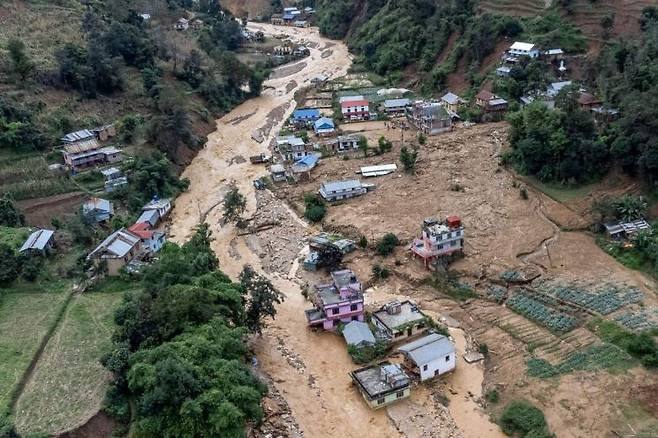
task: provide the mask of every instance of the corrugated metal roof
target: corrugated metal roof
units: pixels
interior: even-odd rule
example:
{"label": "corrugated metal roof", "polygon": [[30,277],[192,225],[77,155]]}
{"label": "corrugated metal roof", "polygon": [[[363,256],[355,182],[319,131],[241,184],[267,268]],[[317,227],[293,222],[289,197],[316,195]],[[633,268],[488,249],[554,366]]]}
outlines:
{"label": "corrugated metal roof", "polygon": [[399,347],[398,350],[402,352],[418,365],[426,364],[455,352],[455,346],[447,337],[436,333],[432,333],[417,340]]}
{"label": "corrugated metal roof", "polygon": [[356,189],[362,187],[361,181],[354,179],[356,180],[350,180],[327,182],[322,184],[323,189],[327,192],[335,192]]}
{"label": "corrugated metal roof", "polygon": [[152,225],[156,225],[158,221],[160,216],[158,211],[157,209],[153,209],[151,210],[144,210],[139,217],[136,222],[139,223],[148,223]]}
{"label": "corrugated metal roof", "polygon": [[293,113],[293,118],[303,118],[320,117],[320,113],[318,109],[312,108],[303,108],[301,109],[296,109]]}
{"label": "corrugated metal roof", "polygon": [[381,176],[395,172],[397,169],[397,164],[384,164],[386,165],[367,166],[361,167],[360,171],[362,176],[367,177]]}
{"label": "corrugated metal roof", "polygon": [[374,344],[376,340],[370,329],[366,323],[358,321],[352,321],[345,325],[342,333],[348,345],[358,345],[362,343],[370,343]]}
{"label": "corrugated metal roof", "polygon": [[296,162],[295,164],[307,166],[312,167],[316,165],[319,160],[319,156],[314,154],[310,154],[306,156],[297,161]]}
{"label": "corrugated metal roof", "polygon": [[140,237],[128,231],[124,227],[109,236],[93,251],[89,254],[88,258],[92,258],[96,255],[105,252],[109,253],[113,257],[119,258],[123,257],[140,241]]}
{"label": "corrugated metal roof", "polygon": [[345,101],[341,103],[341,107],[345,108],[359,106],[369,106],[369,102],[367,100],[363,99],[361,100],[353,100]]}
{"label": "corrugated metal roof", "polygon": [[18,252],[22,252],[31,249],[44,250],[49,241],[51,240],[54,234],[54,231],[45,229],[41,229],[32,233],[26,240]]}
{"label": "corrugated metal roof", "polygon": [[532,50],[536,48],[535,44],[522,42],[514,42],[510,48],[510,50],[528,51]]}
{"label": "corrugated metal roof", "polygon": [[352,101],[365,100],[365,97],[362,95],[353,95],[351,96],[344,96],[339,98],[339,103],[341,103],[341,104],[345,102]]}
{"label": "corrugated metal roof", "polygon": [[76,132],[68,133],[63,137],[62,136],[61,141],[68,143],[76,142],[82,140],[84,140],[95,137],[94,133],[89,130],[85,129]]}
{"label": "corrugated metal roof", "polygon": [[385,100],[384,105],[385,108],[393,108],[402,107],[406,106],[410,104],[410,99],[404,98],[400,98],[402,99],[395,99]]}
{"label": "corrugated metal roof", "polygon": [[83,213],[88,213],[94,210],[97,210],[112,213],[113,211],[113,207],[111,202],[107,200],[100,198],[92,198],[83,204]]}
{"label": "corrugated metal roof", "polygon": [[325,117],[323,117],[314,122],[314,126],[316,129],[320,128],[324,125],[328,125],[332,128],[336,127],[332,119]]}
{"label": "corrugated metal roof", "polygon": [[102,148],[98,141],[94,138],[89,138],[91,139],[79,140],[71,143],[64,146],[63,148],[66,153],[72,154],[76,154],[90,151]]}
{"label": "corrugated metal roof", "polygon": [[460,103],[461,99],[460,97],[455,94],[451,92],[449,92],[442,96],[441,100],[444,101],[449,104],[456,104]]}

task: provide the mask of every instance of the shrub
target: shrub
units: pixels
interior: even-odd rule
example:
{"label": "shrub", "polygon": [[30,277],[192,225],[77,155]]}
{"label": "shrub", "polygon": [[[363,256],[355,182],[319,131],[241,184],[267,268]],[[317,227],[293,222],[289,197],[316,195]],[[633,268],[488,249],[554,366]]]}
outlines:
{"label": "shrub", "polygon": [[312,222],[319,222],[323,219],[326,214],[326,204],[319,195],[312,194],[308,194],[304,196],[305,210],[304,216]]}
{"label": "shrub", "polygon": [[482,355],[487,356],[488,356],[489,351],[488,346],[486,343],[482,343],[478,345],[478,350]]}
{"label": "shrub", "polygon": [[490,389],[492,390],[488,390],[485,394],[485,399],[489,402],[494,404],[498,402],[500,397],[498,391],[495,389]]}
{"label": "shrub", "polygon": [[507,405],[500,418],[500,425],[503,432],[510,436],[531,437],[549,437],[553,436],[549,431],[543,412],[531,404],[525,401],[514,401]]}
{"label": "shrub", "polygon": [[376,278],[381,279],[385,279],[389,277],[390,273],[388,269],[384,266],[377,264],[373,266],[372,271]]}
{"label": "shrub", "polygon": [[521,199],[526,200],[528,199],[528,195],[527,188],[525,187],[521,187],[519,191]]}
{"label": "shrub", "polygon": [[366,249],[368,245],[368,241],[366,237],[367,236],[361,236],[361,237],[358,243],[359,247],[363,249]]}
{"label": "shrub", "polygon": [[392,233],[388,233],[377,243],[377,253],[382,256],[386,256],[391,254],[394,250],[396,245],[398,245],[399,241],[396,235]]}
{"label": "shrub", "polygon": [[352,358],[353,362],[359,364],[363,364],[384,358],[386,355],[388,348],[388,344],[383,341],[378,341],[373,345],[355,346],[351,344],[348,348],[348,352]]}

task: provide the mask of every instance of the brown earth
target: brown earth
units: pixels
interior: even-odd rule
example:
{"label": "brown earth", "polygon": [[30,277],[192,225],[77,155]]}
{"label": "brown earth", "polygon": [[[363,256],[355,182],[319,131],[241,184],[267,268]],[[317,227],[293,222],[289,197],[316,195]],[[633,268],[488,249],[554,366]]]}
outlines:
{"label": "brown earth", "polygon": [[17,203],[22,212],[24,213],[27,225],[37,227],[52,227],[51,222],[53,218],[65,219],[72,216],[77,212],[81,205],[88,197],[87,193],[79,192],[74,192],[42,198],[20,201]]}
{"label": "brown earth", "polygon": [[[438,381],[415,387],[411,400],[374,413],[365,406],[346,373],[356,367],[347,354],[343,341],[336,335],[308,330],[303,312],[310,305],[301,293],[307,285],[326,280],[326,274],[298,270],[305,236],[319,229],[305,224],[294,215],[305,192],[316,192],[322,181],[356,177],[359,166],[396,162],[403,137],[408,146],[414,138],[413,132],[387,128],[383,121],[340,125],[343,131],[363,133],[373,145],[382,134],[394,142],[394,150],[381,156],[322,159],[310,182],[294,185],[280,185],[274,190],[275,198],[265,192],[255,193],[251,180],[265,174],[265,169],[234,158],[264,152],[285,118],[294,108],[293,96],[319,70],[343,75],[350,59],[343,44],[336,44],[326,59],[317,48],[312,51],[307,66],[285,78],[268,81],[265,95],[245,103],[217,123],[219,130],[211,135],[205,148],[183,174],[191,180],[190,190],[179,198],[173,213],[171,230],[175,241],[184,242],[204,211],[216,239],[213,244],[222,268],[234,279],[246,263],[265,273],[286,296],[275,320],[269,323],[262,337],[252,339],[261,371],[268,375],[285,404],[267,402],[273,410],[272,418],[284,418],[307,436],[461,436],[468,437],[501,436],[486,414],[501,409],[487,404],[482,397],[485,389],[497,387],[503,396],[500,405],[523,396],[544,410],[552,430],[560,437],[609,436],[623,416],[622,406],[633,397],[629,391],[654,377],[639,367],[622,374],[579,372],[547,380],[525,377],[530,344],[543,341],[535,355],[555,361],[598,340],[583,326],[560,338],[503,306],[477,298],[461,304],[419,282],[429,275],[403,246],[418,234],[423,217],[460,214],[466,227],[466,256],[451,267],[478,290],[497,280],[503,270],[522,267],[536,271],[545,278],[606,280],[636,285],[645,291],[647,303],[656,305],[653,280],[625,268],[598,248],[590,234],[561,229],[587,229],[587,201],[577,200],[562,205],[528,186],[529,200],[521,199],[518,179],[498,164],[508,128],[505,123],[458,127],[451,133],[431,138],[419,150],[419,159],[414,176],[402,172],[366,181],[377,185],[375,190],[359,198],[330,206],[323,227],[357,237],[364,234],[372,243],[389,231],[396,233],[403,243],[390,258],[382,259],[369,250],[352,253],[345,261],[369,287],[365,295],[368,308],[394,298],[412,298],[437,321],[448,316],[463,327],[450,330],[460,352],[471,351],[482,341],[488,344],[491,352],[485,367],[459,362],[456,372]],[[248,197],[247,212],[252,228],[240,233],[232,225],[222,223],[218,206],[227,187],[234,184]],[[373,263],[386,264],[395,275],[383,283],[371,278]],[[612,179],[593,189],[591,194],[629,190],[626,180],[617,185]],[[295,38],[307,38],[322,46],[324,42],[312,29],[290,30]],[[278,33],[281,29],[267,25],[251,25],[268,33]],[[447,410],[440,406],[446,396],[450,401]],[[290,80],[299,85],[289,90]],[[283,113],[267,117],[275,110]]]}
{"label": "brown earth", "polygon": [[112,433],[116,425],[116,421],[102,411],[98,413],[83,425],[76,429],[59,435],[58,438],[109,438],[113,436]]}

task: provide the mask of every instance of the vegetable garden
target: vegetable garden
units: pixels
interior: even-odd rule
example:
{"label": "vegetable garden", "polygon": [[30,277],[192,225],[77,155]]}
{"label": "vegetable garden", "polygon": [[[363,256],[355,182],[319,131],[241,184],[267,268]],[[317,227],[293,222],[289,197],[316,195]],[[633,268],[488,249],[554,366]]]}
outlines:
{"label": "vegetable garden", "polygon": [[583,308],[603,315],[607,315],[627,305],[637,303],[643,300],[644,296],[640,290],[634,287],[630,287],[608,283],[598,286],[583,284],[569,284],[558,282],[542,282],[537,288],[538,291]]}
{"label": "vegetable garden", "polygon": [[637,312],[626,312],[615,317],[615,321],[622,325],[626,328],[638,332],[650,330],[658,327],[658,308],[645,309]]}
{"label": "vegetable garden", "polygon": [[632,359],[630,355],[620,348],[611,344],[604,343],[590,346],[582,350],[573,352],[561,363],[554,365],[543,359],[532,358],[527,363],[527,374],[532,377],[547,378],[580,370],[593,370],[615,368],[623,367],[632,363]]}
{"label": "vegetable garden", "polygon": [[537,295],[526,289],[523,289],[507,300],[507,306],[518,313],[542,325],[552,331],[558,333],[565,333],[574,329],[580,324],[580,320],[574,316],[572,311],[565,306],[559,304],[554,300],[546,299],[547,297]]}

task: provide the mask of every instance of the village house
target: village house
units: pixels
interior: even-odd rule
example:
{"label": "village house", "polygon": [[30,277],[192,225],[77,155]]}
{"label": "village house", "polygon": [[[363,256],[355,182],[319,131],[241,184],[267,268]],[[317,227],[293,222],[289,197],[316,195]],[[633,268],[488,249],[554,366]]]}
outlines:
{"label": "village house", "polygon": [[113,192],[117,188],[126,185],[128,182],[127,177],[123,176],[122,172],[118,169],[114,167],[101,170],[101,174],[103,175],[105,180],[104,185],[105,191],[109,193]]}
{"label": "village house", "polygon": [[427,135],[434,135],[452,130],[452,118],[442,106],[437,102],[431,102],[417,101],[407,108],[407,121],[413,126],[421,132]]}
{"label": "village house", "polygon": [[345,135],[339,136],[332,142],[329,145],[333,152],[341,153],[346,152],[354,151],[359,149],[359,136],[354,134]]}
{"label": "village house", "polygon": [[335,132],[335,125],[332,119],[326,117],[322,117],[314,122],[313,128],[316,135],[323,137],[332,136]]}
{"label": "village house", "polygon": [[310,83],[315,86],[317,87],[321,86],[325,84],[329,78],[325,75],[323,74],[319,74],[310,79]]}
{"label": "village house", "polygon": [[399,99],[393,99],[385,100],[383,106],[383,110],[389,115],[402,115],[406,112],[406,107],[410,104],[410,100],[406,98]]}
{"label": "village house", "polygon": [[507,52],[508,57],[513,59],[514,61],[522,56],[526,56],[532,58],[538,58],[540,55],[540,50],[535,44],[522,42],[514,42]]}
{"label": "village house", "polygon": [[274,182],[279,182],[284,181],[287,179],[286,175],[286,171],[285,167],[281,164],[273,164],[270,168],[270,173],[271,177]]}
{"label": "village house", "polygon": [[303,180],[309,180],[311,177],[311,172],[316,166],[320,158],[320,155],[311,153],[298,160],[292,164],[291,169],[294,177],[296,181]]}
{"label": "village house", "polygon": [[604,227],[609,237],[616,239],[629,238],[642,231],[651,230],[651,226],[645,219],[637,219],[639,220],[625,222],[621,221],[609,222],[604,224]]}
{"label": "village house", "polygon": [[167,216],[170,211],[172,207],[171,203],[171,199],[165,198],[160,199],[158,196],[154,196],[154,198],[142,207],[142,214],[150,212],[157,212],[158,217],[158,221],[163,219]]}
{"label": "village house", "polygon": [[310,297],[316,307],[305,311],[308,323],[313,327],[321,326],[326,330],[334,330],[340,322],[347,323],[351,321],[364,321],[364,303],[361,284],[350,269],[331,272],[332,283],[327,284],[315,285]]}
{"label": "village house", "polygon": [[364,96],[362,95],[347,95],[349,96],[345,96],[339,97],[339,104],[342,104],[346,102],[355,101],[359,101],[366,100]]}
{"label": "village house", "polygon": [[292,117],[292,122],[297,125],[305,125],[316,121],[321,117],[320,112],[317,108],[300,108],[293,111]]}
{"label": "village house", "polygon": [[426,332],[428,328],[427,318],[418,308],[415,303],[407,300],[402,302],[396,300],[388,303],[372,314],[371,323],[387,337],[393,341],[397,341],[408,338],[413,337]]}
{"label": "village house", "polygon": [[359,180],[353,179],[355,180],[350,180],[327,182],[323,183],[319,191],[320,195],[326,200],[331,202],[356,197],[364,194],[368,191]]}
{"label": "village house", "polygon": [[343,329],[342,334],[346,342],[349,346],[362,347],[375,344],[376,340],[367,323],[359,321],[350,321]]}
{"label": "village house", "polygon": [[358,369],[350,373],[353,382],[357,387],[365,400],[371,408],[378,409],[410,396],[411,390],[411,380],[398,364],[392,364],[388,362],[383,362],[377,365],[373,365]]}
{"label": "village house", "polygon": [[112,203],[107,200],[99,198],[91,198],[82,205],[82,214],[88,221],[96,223],[103,223],[108,222],[114,215],[114,208]]}
{"label": "village house", "polygon": [[136,222],[138,224],[146,224],[150,228],[155,228],[158,224],[160,219],[160,215],[158,210],[143,210]]}
{"label": "village house", "polygon": [[180,31],[184,31],[188,29],[189,27],[189,22],[190,21],[185,18],[181,17],[177,21],[174,26],[174,29]]}
{"label": "village house", "polygon": [[508,66],[501,66],[496,69],[496,75],[500,77],[508,77],[510,76],[511,68]]}
{"label": "village house", "polygon": [[369,102],[365,99],[360,100],[348,100],[341,103],[341,112],[343,119],[349,121],[368,120],[370,117]]}
{"label": "village house", "polygon": [[191,22],[191,26],[193,30],[200,30],[203,28],[204,24],[204,22],[203,21],[199,19],[196,19]]}
{"label": "village house", "polygon": [[141,239],[143,249],[147,252],[153,254],[158,252],[162,248],[166,241],[165,233],[161,231],[151,229],[151,225],[148,223],[141,223],[137,222],[127,229],[129,231]]}
{"label": "village house", "polygon": [[103,147],[95,137],[72,142],[64,144],[62,150],[64,161],[74,172],[83,168],[91,167],[99,164],[110,163],[115,163],[122,160],[122,151],[112,146]]}
{"label": "village house", "polygon": [[60,139],[64,143],[74,143],[80,141],[92,139],[96,137],[94,133],[89,130],[85,129],[79,131],[68,133]]}
{"label": "village house", "polygon": [[421,230],[421,238],[413,241],[410,248],[414,255],[422,258],[426,267],[433,268],[434,264],[439,258],[452,255],[453,253],[463,251],[464,245],[464,228],[459,217],[455,216],[449,216],[445,221],[441,222],[434,218],[428,218],[424,220]]}
{"label": "village house", "polygon": [[271,24],[276,25],[284,25],[284,22],[282,14],[273,14],[270,20]]}
{"label": "village house", "polygon": [[285,25],[291,25],[296,21],[297,21],[301,14],[301,11],[296,7],[286,7],[283,9],[283,13],[282,18]]}
{"label": "village house", "polygon": [[405,344],[398,348],[398,351],[402,352],[405,358],[405,365],[419,375],[422,382],[452,371],[456,368],[456,361],[455,346],[446,336],[435,333],[431,333],[407,344]]}
{"label": "village house", "polygon": [[117,134],[116,128],[114,124],[106,125],[94,128],[91,130],[99,141],[103,142],[108,140],[116,136]]}
{"label": "village house", "polygon": [[585,92],[581,92],[577,100],[578,104],[579,104],[580,108],[586,111],[590,111],[594,108],[602,106],[602,102],[590,93]]}
{"label": "village house", "polygon": [[561,81],[563,82],[559,82],[551,83],[547,88],[546,93],[548,96],[553,98],[557,96],[562,89],[571,85],[572,85],[572,81]]}
{"label": "village house", "polygon": [[501,98],[486,90],[481,90],[476,96],[476,105],[481,108],[484,112],[488,113],[492,113],[503,112],[507,110],[508,102],[504,99]]}
{"label": "village house", "polygon": [[456,114],[460,108],[466,101],[460,97],[452,92],[449,92],[441,97],[440,102],[447,111]]}
{"label": "village house", "polygon": [[19,250],[19,253],[27,253],[35,255],[45,255],[54,247],[54,231],[45,229],[41,229],[31,233],[29,237],[25,241]]}
{"label": "village house", "polygon": [[302,138],[290,135],[291,136],[277,137],[276,142],[276,149],[280,157],[281,161],[288,163],[298,160],[306,156],[310,153],[308,147]]}
{"label": "village house", "polygon": [[103,263],[107,263],[107,273],[110,277],[119,275],[121,269],[140,255],[142,251],[141,241],[140,237],[123,228],[116,231],[109,236],[96,248],[87,256],[87,259],[93,261],[96,267],[100,267]]}
{"label": "village house", "polygon": [[310,27],[310,23],[308,21],[304,20],[298,20],[293,22],[294,27],[303,28],[305,28]]}
{"label": "village house", "polygon": [[277,55],[282,56],[291,55],[293,52],[295,48],[294,44],[289,40],[285,40],[282,45],[275,46],[273,49],[274,54]]}

